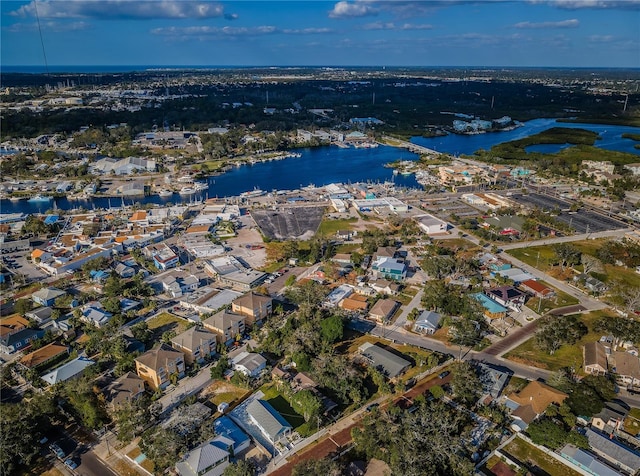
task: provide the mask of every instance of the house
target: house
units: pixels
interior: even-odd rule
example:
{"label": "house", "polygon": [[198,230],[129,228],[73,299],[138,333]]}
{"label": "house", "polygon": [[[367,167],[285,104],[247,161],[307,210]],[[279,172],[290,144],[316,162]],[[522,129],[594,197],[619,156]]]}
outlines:
{"label": "house", "polygon": [[368,307],[367,297],[360,294],[353,294],[339,302],[339,307],[347,311],[355,312],[366,311]]}
{"label": "house", "polygon": [[174,298],[182,297],[183,294],[192,292],[199,288],[199,280],[195,275],[183,276],[168,275],[162,282],[162,286],[164,291]]}
{"label": "house", "polygon": [[31,297],[34,302],[43,306],[53,306],[56,300],[60,297],[65,296],[66,292],[54,287],[50,287],[46,288],[43,288],[33,293]]}
{"label": "house", "polygon": [[328,294],[323,302],[323,306],[328,307],[334,307],[338,306],[340,302],[347,298],[353,293],[353,289],[350,285],[343,284],[333,289],[329,294]]}
{"label": "house", "polygon": [[485,317],[490,320],[499,319],[503,319],[506,317],[507,309],[491,299],[483,293],[477,293],[470,295],[474,298],[479,301],[484,308],[485,309],[484,314]]}
{"label": "house", "polygon": [[389,321],[393,315],[395,311],[399,305],[399,303],[391,299],[380,299],[372,307],[369,312],[369,318],[377,321],[385,323]]}
{"label": "house", "polygon": [[399,293],[401,286],[399,283],[391,281],[384,279],[378,279],[370,283],[369,282],[369,286],[377,292],[389,295],[395,295]]}
{"label": "house", "polygon": [[29,325],[29,321],[23,317],[16,314],[15,315],[4,318],[0,321],[0,339],[3,339],[8,336],[16,333],[22,330],[27,328]]}
{"label": "house", "polygon": [[605,347],[601,342],[591,342],[583,345],[583,365],[585,373],[596,375],[604,375],[608,372],[607,359],[607,355]]}
{"label": "house", "polygon": [[106,400],[111,406],[114,409],[123,404],[130,403],[143,394],[145,389],[143,380],[136,374],[132,372],[127,372],[108,385],[103,392]]}
{"label": "house", "polygon": [[266,401],[258,399],[253,399],[247,406],[247,412],[251,420],[273,444],[292,432],[292,426]]}
{"label": "house", "polygon": [[622,383],[632,387],[640,385],[640,361],[638,357],[630,353],[622,351],[614,351],[611,356],[613,361],[612,370],[617,376]]}
{"label": "house", "polygon": [[115,266],[114,270],[116,274],[122,278],[126,278],[125,279],[133,277],[135,274],[135,269],[132,267],[125,264],[121,262],[120,262],[115,265]]}
{"label": "house", "polygon": [[85,357],[81,356],[65,364],[42,376],[42,378],[48,385],[55,385],[56,383],[63,382],[81,376],[87,367],[94,365],[94,361]]}
{"label": "house", "polygon": [[45,333],[45,330],[27,328],[23,328],[18,331],[3,335],[0,338],[0,351],[7,354],[11,354],[18,351],[22,351],[30,347],[32,342],[43,337]]}
{"label": "house", "polygon": [[25,317],[29,318],[41,326],[42,325],[49,322],[53,313],[53,308],[46,306],[44,307],[40,307],[25,313]]}
{"label": "house", "polygon": [[524,304],[527,296],[522,292],[512,286],[501,286],[485,290],[485,294],[490,297],[493,301],[514,311],[519,312],[521,308]]}
{"label": "house", "polygon": [[157,243],[148,246],[143,249],[145,255],[153,260],[155,266],[162,271],[175,267],[179,264],[179,257],[166,243]]}
{"label": "house", "polygon": [[373,260],[374,261],[380,258],[395,258],[397,249],[393,246],[381,246],[379,247],[378,247],[372,258]]}
{"label": "house", "polygon": [[547,299],[552,297],[556,294],[553,289],[543,284],[538,281],[529,279],[520,283],[520,288],[526,292],[530,293],[536,297],[543,299]]}
{"label": "house", "polygon": [[589,453],[570,444],[566,444],[560,451],[561,456],[579,467],[588,474],[599,476],[623,476],[623,473],[616,471],[609,466],[605,465]]}
{"label": "house", "polygon": [[216,435],[225,437],[233,442],[230,449],[231,456],[236,456],[250,447],[251,441],[249,437],[227,416],[222,416],[214,421],[213,427]]}
{"label": "house", "polygon": [[68,346],[50,343],[22,357],[19,362],[22,366],[28,369],[34,369],[45,366],[50,363],[63,356],[68,355],[69,351],[69,347]]}
{"label": "house", "polygon": [[182,296],[179,301],[181,306],[194,310],[200,313],[208,313],[215,312],[224,307],[231,304],[234,300],[243,294],[229,289],[216,289],[209,286],[203,286],[192,292]]}
{"label": "house", "polygon": [[162,389],[166,388],[170,383],[170,379],[172,375],[177,375],[178,379],[184,377],[185,373],[185,363],[184,354],[163,343],[155,349],[148,351],[135,359],[137,375],[147,382],[153,390]]}
{"label": "house", "polygon": [[608,288],[605,283],[587,274],[581,274],[574,277],[574,281],[582,282],[586,288],[590,291],[594,293],[599,294],[606,292]]}
{"label": "house", "polygon": [[597,414],[592,416],[591,426],[607,434],[612,434],[622,428],[626,417],[629,412],[629,408],[623,405],[612,402],[605,402],[603,409]]}
{"label": "house", "polygon": [[501,370],[500,369],[484,363],[479,363],[476,367],[476,371],[483,389],[483,393],[488,395],[494,399],[498,398],[506,384],[510,376],[509,372]]}
{"label": "house", "polygon": [[526,429],[528,425],[544,412],[551,403],[559,405],[568,397],[568,395],[545,384],[538,381],[533,381],[517,393],[513,393],[507,396],[505,404],[511,411],[511,415],[514,420],[514,425],[518,431]]}
{"label": "house", "polygon": [[230,453],[225,449],[222,443],[213,440],[195,448],[185,455],[183,461],[176,463],[175,470],[179,476],[221,476],[226,468],[230,463]]}
{"label": "house", "polygon": [[243,316],[222,310],[202,322],[203,326],[217,335],[217,341],[230,347],[239,336],[245,335],[245,316]]}
{"label": "house", "polygon": [[257,294],[253,292],[250,292],[236,299],[232,303],[231,311],[247,317],[245,324],[249,326],[260,326],[264,318],[268,317],[272,313],[273,299],[270,297]]}
{"label": "house", "polygon": [[390,379],[393,379],[405,372],[409,368],[412,366],[411,362],[377,345],[366,342],[359,347],[359,352],[367,361],[370,365],[377,369]]}
{"label": "house", "polygon": [[418,317],[415,321],[413,325],[414,331],[426,334],[434,334],[439,327],[442,316],[441,314],[432,311],[424,310]]}
{"label": "house", "polygon": [[318,386],[316,382],[307,374],[303,372],[297,372],[291,379],[291,385],[295,392],[302,390],[309,390],[314,389]]}
{"label": "house", "polygon": [[98,328],[102,327],[108,323],[113,316],[113,314],[104,310],[99,302],[95,301],[84,306],[80,318],[83,321],[93,325]]}
{"label": "house", "polygon": [[351,254],[345,253],[337,253],[332,257],[332,261],[339,264],[344,265],[348,265],[352,263],[351,258]]}
{"label": "house", "polygon": [[419,227],[424,233],[428,235],[437,234],[442,234],[447,232],[448,226],[446,222],[428,214],[425,214],[414,217]]}
{"label": "house", "polygon": [[585,434],[588,440],[591,451],[604,460],[610,465],[632,475],[637,473],[640,468],[640,454],[627,447],[616,440],[611,438],[607,435],[590,429],[586,429]]}
{"label": "house", "polygon": [[257,353],[251,353],[245,351],[232,358],[230,362],[233,370],[242,372],[245,375],[252,378],[258,377],[262,371],[266,368],[267,361],[263,356]]}
{"label": "house", "polygon": [[375,276],[379,278],[381,277],[398,281],[405,279],[407,274],[407,266],[405,262],[396,258],[380,257],[372,263],[372,269]]}
{"label": "house", "polygon": [[179,350],[185,354],[185,360],[188,365],[192,365],[195,362],[202,363],[208,358],[216,354],[216,334],[210,332],[204,329],[196,327],[192,327],[171,339],[171,344],[173,348]]}

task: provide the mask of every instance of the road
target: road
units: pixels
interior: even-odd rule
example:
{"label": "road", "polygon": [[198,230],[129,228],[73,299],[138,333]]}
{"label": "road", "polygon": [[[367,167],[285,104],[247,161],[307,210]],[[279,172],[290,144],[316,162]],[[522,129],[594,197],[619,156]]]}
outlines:
{"label": "road", "polygon": [[625,229],[611,230],[594,233],[586,233],[560,237],[548,238],[532,241],[526,241],[507,244],[500,244],[499,246],[504,250],[516,249],[520,248],[540,246],[550,244],[564,243],[578,241],[582,241],[590,239],[609,238],[619,238],[624,237],[625,234],[633,230],[632,228],[623,228]]}
{"label": "road", "polygon": [[118,476],[118,473],[111,469],[102,459],[97,456],[93,450],[81,454],[80,464],[74,473],[80,476]]}

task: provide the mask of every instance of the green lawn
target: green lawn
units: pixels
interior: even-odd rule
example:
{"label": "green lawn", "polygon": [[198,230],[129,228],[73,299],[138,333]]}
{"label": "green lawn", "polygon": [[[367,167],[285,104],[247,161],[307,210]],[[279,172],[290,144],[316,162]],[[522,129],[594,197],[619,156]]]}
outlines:
{"label": "green lawn", "polygon": [[[526,465],[536,475],[561,476],[579,476],[580,474],[567,466],[563,465],[553,457],[546,454],[542,451],[521,438],[517,437],[502,449],[503,452],[513,456],[520,462]],[[537,471],[532,467],[537,467]]]}
{"label": "green lawn", "polygon": [[418,292],[418,288],[411,286],[403,289],[398,295],[393,298],[398,301],[403,305],[407,305],[415,296]]}
{"label": "green lawn", "polygon": [[317,233],[324,236],[331,236],[335,235],[337,231],[342,230],[350,230],[353,224],[357,223],[358,220],[355,218],[341,219],[326,219],[326,218],[322,220]]}
{"label": "green lawn", "polygon": [[172,314],[165,312],[148,320],[147,322],[149,329],[154,332],[154,337],[157,338],[161,336],[164,332],[173,331],[178,335],[184,331],[189,323],[188,321]]}
{"label": "green lawn", "polygon": [[581,320],[588,327],[589,331],[583,338],[573,345],[564,345],[552,355],[549,354],[537,348],[535,344],[535,338],[533,337],[514,349],[507,353],[504,357],[511,360],[550,370],[557,370],[563,367],[574,367],[578,374],[583,374],[582,365],[583,361],[582,348],[584,344],[598,340],[602,333],[594,331],[594,325],[597,320],[604,316],[614,316],[613,312],[604,311],[594,311],[581,316]]}
{"label": "green lawn", "polygon": [[535,297],[526,302],[526,306],[532,310],[541,314],[545,314],[551,310],[567,306],[578,304],[579,300],[572,296],[551,286],[543,281],[538,282],[555,290],[556,296],[549,299],[542,299],[542,303],[540,305],[540,299]]}
{"label": "green lawn", "polygon": [[288,402],[277,389],[275,385],[271,384],[261,387],[260,390],[265,394],[261,399],[268,401],[273,407],[277,411],[281,414],[283,418],[289,422],[295,431],[301,434],[301,436],[308,436],[311,429],[306,423],[303,416],[296,413]]}

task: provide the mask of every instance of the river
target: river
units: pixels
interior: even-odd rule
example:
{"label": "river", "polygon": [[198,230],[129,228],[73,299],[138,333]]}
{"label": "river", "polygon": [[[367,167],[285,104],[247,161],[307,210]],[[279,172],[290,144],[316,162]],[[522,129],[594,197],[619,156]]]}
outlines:
{"label": "river", "polygon": [[[385,163],[401,160],[417,160],[418,156],[406,150],[384,146],[368,149],[328,147],[297,149],[301,157],[241,166],[209,179],[209,189],[201,194],[191,196],[191,200],[207,198],[234,196],[257,188],[267,191],[278,190],[291,190],[312,184],[319,186],[335,183],[394,181],[398,187],[420,188],[414,176],[393,175],[391,169],[384,167]],[[552,127],[584,128],[599,133],[602,138],[596,142],[596,147],[640,155],[640,150],[634,148],[636,142],[621,137],[623,133],[640,134],[640,128],[635,127],[557,122],[553,119],[535,119],[514,130],[473,135],[450,135],[432,138],[414,137],[411,142],[439,151],[455,155],[471,154],[480,149],[488,149],[496,144],[526,137]],[[162,198],[156,195],[147,197],[105,198],[94,198],[90,200],[69,200],[65,198],[55,198],[55,206],[62,210],[80,207],[89,209],[115,207],[137,203],[145,204],[150,203],[160,204],[189,202],[189,197],[174,196]],[[16,202],[1,200],[0,205],[1,213],[42,213],[53,208],[54,201],[34,203],[23,200]]]}

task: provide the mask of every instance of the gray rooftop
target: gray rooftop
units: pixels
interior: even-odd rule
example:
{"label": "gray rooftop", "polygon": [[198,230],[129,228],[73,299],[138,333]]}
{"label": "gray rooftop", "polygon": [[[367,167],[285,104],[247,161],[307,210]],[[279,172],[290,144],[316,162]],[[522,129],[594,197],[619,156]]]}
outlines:
{"label": "gray rooftop", "polygon": [[292,426],[266,401],[258,399],[255,399],[248,404],[247,409],[248,414],[254,419],[256,423],[261,429],[268,436],[272,442],[277,441],[287,430],[291,430]]}
{"label": "gray rooftop", "polygon": [[399,375],[412,365],[410,362],[395,354],[379,346],[366,342],[359,347],[360,352],[368,359],[369,359],[374,367],[380,368],[382,372],[390,378],[394,378]]}
{"label": "gray rooftop", "polygon": [[628,468],[631,468],[634,473],[640,469],[640,455],[616,441],[611,439],[607,436],[587,428],[585,435],[588,437],[589,444],[593,449],[609,458],[610,459],[620,463]]}
{"label": "gray rooftop", "polygon": [[[176,468],[181,476],[217,476],[222,474],[226,465],[222,464],[216,465],[219,462],[229,458],[229,453],[221,448],[213,444],[213,440],[196,448],[188,453],[184,461],[176,464]],[[204,472],[205,470],[216,464],[210,471]]]}
{"label": "gray rooftop", "polygon": [[95,362],[85,357],[79,357],[65,364],[42,376],[42,379],[46,382],[51,385],[68,380],[80,374],[88,367],[94,364]]}

